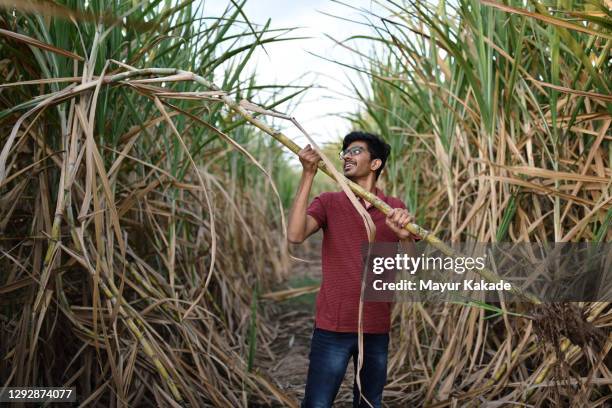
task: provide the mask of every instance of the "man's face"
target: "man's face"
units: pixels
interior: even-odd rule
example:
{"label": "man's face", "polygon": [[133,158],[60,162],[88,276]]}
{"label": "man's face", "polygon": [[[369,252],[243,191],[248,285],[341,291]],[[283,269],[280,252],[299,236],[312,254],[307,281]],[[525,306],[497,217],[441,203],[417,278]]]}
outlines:
{"label": "man's face", "polygon": [[343,171],[345,176],[351,180],[356,178],[367,177],[372,171],[373,162],[371,161],[371,157],[367,147],[367,143],[363,141],[355,141],[350,144],[345,151],[352,153],[345,156],[344,158]]}

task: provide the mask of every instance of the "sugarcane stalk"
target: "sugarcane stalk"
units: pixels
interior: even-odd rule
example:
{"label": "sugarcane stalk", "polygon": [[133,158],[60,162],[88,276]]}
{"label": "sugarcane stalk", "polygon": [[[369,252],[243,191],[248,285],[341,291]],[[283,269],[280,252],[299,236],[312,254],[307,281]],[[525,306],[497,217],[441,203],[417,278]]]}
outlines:
{"label": "sugarcane stalk", "polygon": [[[200,76],[188,71],[172,68],[153,68],[139,69],[131,68],[129,71],[104,77],[101,81],[107,85],[117,84],[136,77],[150,75],[168,75],[163,77],[143,80],[136,80],[132,82],[141,83],[183,81],[193,81],[211,90],[218,91],[220,100],[250,123],[272,137],[295,154],[301,150],[300,146],[281,132],[273,129],[252,115],[242,106],[213,83]],[[415,223],[408,223],[404,228],[408,231],[418,236],[433,247],[450,257],[460,257],[460,253],[444,243],[431,232]],[[348,186],[356,195],[372,204],[376,208],[386,215],[393,209],[382,200],[353,181],[344,179]],[[87,91],[96,86],[97,80],[78,85],[67,92],[63,91],[57,92],[62,99]],[[541,300],[532,294],[527,293],[510,283],[510,292],[524,300],[534,304],[542,304]],[[489,268],[475,270],[484,280],[495,283],[500,282],[501,278]],[[326,168],[325,163],[319,162],[319,168],[322,172],[335,180],[330,170]],[[12,109],[28,107],[39,102],[30,101]]]}
{"label": "sugarcane stalk", "polygon": [[[276,131],[256,118],[238,103],[225,94],[220,97],[226,105],[244,117],[244,119],[272,137],[296,154],[302,149],[299,146],[280,131]],[[420,226],[414,223],[408,223],[404,228],[411,233],[419,236],[426,242],[446,255],[453,257],[459,257],[461,254],[444,243],[431,232]],[[348,179],[344,180],[355,194],[369,203],[386,215],[393,209],[388,204],[371,192],[366,190],[358,184]],[[533,295],[525,292],[510,283],[511,287],[510,292],[531,303],[536,304],[541,304],[540,299]],[[502,279],[494,272],[488,268],[484,268],[476,271],[481,277],[490,282],[498,282]],[[222,91],[218,87],[202,78],[194,75],[194,80],[216,91]],[[326,175],[335,180],[335,178],[323,162],[319,162],[319,169]]]}
{"label": "sugarcane stalk", "polygon": [[157,370],[160,376],[166,383],[174,398],[179,402],[183,400],[182,396],[176,384],[159,358],[148,340],[135,322],[138,318],[134,319],[124,307],[129,307],[128,303],[120,294],[113,282],[109,280],[107,285],[102,278],[99,283],[104,295],[110,300],[113,305],[118,305],[118,312],[122,315],[126,325],[141,345],[146,355],[150,358]]}
{"label": "sugarcane stalk", "polygon": [[[557,361],[557,357],[553,352],[549,357],[544,360],[538,370],[540,372],[534,380],[533,384],[536,385],[542,384],[548,376],[553,365]],[[561,354],[565,353],[565,359],[571,359],[579,352],[580,347],[571,343],[571,342],[568,338],[564,338],[560,341],[559,350]],[[609,304],[606,302],[600,302],[590,312],[586,319],[587,322],[593,322],[605,309]],[[532,394],[536,391],[535,387],[528,390],[525,394],[523,400],[528,401]],[[605,343],[604,348],[612,341],[612,336],[608,335]]]}
{"label": "sugarcane stalk", "polygon": [[[105,297],[110,300],[111,304],[118,307],[118,312],[122,317],[124,322],[133,335],[140,344],[147,357],[152,361],[160,376],[166,383],[174,398],[179,402],[183,400],[182,396],[174,380],[169,374],[166,368],[155,352],[149,341],[145,336],[145,333],[139,327],[136,322],[143,326],[139,316],[132,312],[129,304],[121,294],[119,290],[115,285],[113,281],[100,273],[99,285]],[[97,334],[83,327],[82,329],[93,338],[97,338]],[[73,237],[75,244],[78,249],[82,249],[79,241]],[[95,279],[90,268],[86,268],[92,275],[92,279]],[[60,300],[63,295],[63,290],[60,290]],[[67,301],[63,298],[64,302],[59,302],[67,305]],[[104,281],[108,278],[108,283]]]}
{"label": "sugarcane stalk", "polygon": [[[143,332],[138,326],[135,321],[139,323],[143,326],[139,316],[132,312],[129,304],[121,294],[119,289],[115,285],[112,279],[100,274],[99,285],[105,297],[110,300],[111,304],[118,307],[118,312],[122,317],[124,322],[133,335],[140,344],[147,357],[152,361],[160,376],[166,383],[174,398],[179,402],[183,400],[182,396],[175,382],[168,372],[166,368],[154,351],[153,348]],[[83,250],[80,241],[73,235],[73,241],[77,250]],[[98,333],[82,328],[85,332],[95,339]],[[90,267],[85,268],[92,274],[92,279],[96,279]],[[132,275],[137,276],[135,271],[131,269]],[[63,290],[59,290],[60,295],[63,296]],[[64,299],[65,307],[68,302]],[[108,284],[104,281],[108,278]],[[171,315],[171,311],[167,310]],[[147,285],[147,289],[150,289]]]}

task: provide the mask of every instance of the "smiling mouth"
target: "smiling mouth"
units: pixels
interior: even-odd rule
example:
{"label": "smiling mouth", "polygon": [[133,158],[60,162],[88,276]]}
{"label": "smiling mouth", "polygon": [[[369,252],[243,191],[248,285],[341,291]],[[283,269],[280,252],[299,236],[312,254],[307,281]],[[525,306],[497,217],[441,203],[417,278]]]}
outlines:
{"label": "smiling mouth", "polygon": [[344,171],[350,170],[351,169],[355,167],[355,165],[354,163],[346,162],[343,167]]}

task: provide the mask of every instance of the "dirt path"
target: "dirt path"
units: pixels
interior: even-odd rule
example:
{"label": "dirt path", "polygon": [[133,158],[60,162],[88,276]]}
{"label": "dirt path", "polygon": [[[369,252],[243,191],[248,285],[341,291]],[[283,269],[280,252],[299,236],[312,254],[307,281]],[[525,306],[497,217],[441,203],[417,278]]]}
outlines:
{"label": "dirt path", "polygon": [[[266,301],[265,306],[269,316],[275,323],[277,335],[269,347],[278,359],[266,365],[265,370],[281,389],[299,401],[303,398],[309,360],[308,356],[314,323],[314,317],[316,293],[313,293],[279,302]],[[307,243],[292,249],[293,255],[312,262],[292,261],[290,278],[284,287],[280,287],[279,290],[313,285],[320,282],[321,274],[320,252],[321,238],[318,233]],[[336,398],[334,407],[352,407],[353,365],[351,360],[348,365],[344,381]]]}

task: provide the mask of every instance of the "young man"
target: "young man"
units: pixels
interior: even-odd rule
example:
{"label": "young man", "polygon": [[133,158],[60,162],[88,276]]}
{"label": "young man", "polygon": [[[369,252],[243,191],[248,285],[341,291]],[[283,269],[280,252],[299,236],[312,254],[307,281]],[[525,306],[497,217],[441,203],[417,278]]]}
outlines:
{"label": "young man", "polygon": [[[287,229],[289,242],[300,243],[321,228],[323,229],[322,261],[322,282],[316,303],[315,326],[311,340],[310,359],[303,408],[320,407],[331,407],[345,374],[348,362],[352,356],[356,369],[358,354],[358,314],[363,266],[361,247],[368,239],[362,219],[344,192],[327,192],[316,197],[309,206],[308,199],[320,156],[308,145],[298,153],[303,169],[301,180],[290,212]],[[367,202],[359,200],[369,213],[376,227],[375,242],[413,242],[413,235],[402,228],[413,219],[400,199],[385,196],[375,185],[389,155],[390,146],[377,136],[361,132],[352,132],[345,136],[340,156],[344,160],[343,171],[346,177],[379,197],[394,209],[386,216]],[[387,302],[365,302],[363,309],[364,355],[360,378],[363,395],[373,407],[381,407],[382,393],[386,380],[391,304]],[[361,398],[355,380],[353,407],[370,407],[368,403]]]}

